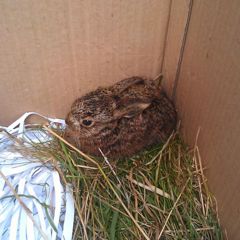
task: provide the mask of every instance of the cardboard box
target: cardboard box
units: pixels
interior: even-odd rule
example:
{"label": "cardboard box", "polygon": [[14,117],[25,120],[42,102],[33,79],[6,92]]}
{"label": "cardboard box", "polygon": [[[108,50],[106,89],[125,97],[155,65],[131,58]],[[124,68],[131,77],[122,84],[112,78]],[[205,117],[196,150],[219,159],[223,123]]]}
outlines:
{"label": "cardboard box", "polygon": [[240,182],[240,165],[238,149],[240,149],[240,85],[239,81],[240,73],[239,61],[240,57],[240,33],[239,29],[240,9],[240,1],[211,0],[195,1],[187,0],[179,1],[157,0],[87,1],[33,1],[25,0],[17,3],[12,1],[1,1],[0,6],[0,125],[7,125],[26,111],[36,111],[49,116],[64,118],[74,99],[98,86],[108,85],[129,76],[137,75],[153,78],[161,72],[165,74],[164,86],[169,94],[174,97],[182,124],[182,131],[185,138],[190,145],[194,143],[198,128],[201,129],[198,141],[211,189],[217,198],[221,222],[228,232],[229,240],[239,239],[240,217],[240,193],[238,189]]}

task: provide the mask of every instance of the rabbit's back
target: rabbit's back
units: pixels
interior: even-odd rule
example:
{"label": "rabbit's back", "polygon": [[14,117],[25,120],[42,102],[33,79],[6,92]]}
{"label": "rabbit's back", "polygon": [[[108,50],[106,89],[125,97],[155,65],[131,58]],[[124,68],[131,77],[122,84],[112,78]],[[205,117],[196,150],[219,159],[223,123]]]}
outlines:
{"label": "rabbit's back", "polygon": [[171,134],[175,129],[176,125],[176,112],[172,104],[166,96],[162,91],[158,99],[154,99],[150,106],[140,114],[133,118],[121,118],[118,123],[118,125],[115,129],[115,139],[117,140],[110,145],[106,147],[105,152],[109,152],[109,155],[120,157],[123,156],[131,156],[140,151],[151,146],[156,144],[165,142]]}

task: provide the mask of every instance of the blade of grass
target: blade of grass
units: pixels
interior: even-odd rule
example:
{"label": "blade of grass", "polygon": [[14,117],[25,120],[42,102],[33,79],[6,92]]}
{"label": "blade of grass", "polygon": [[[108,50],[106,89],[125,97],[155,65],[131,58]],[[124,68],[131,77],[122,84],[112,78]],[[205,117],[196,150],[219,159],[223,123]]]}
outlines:
{"label": "blade of grass", "polygon": [[127,176],[127,179],[136,185],[152,192],[154,192],[159,195],[167,198],[173,200],[171,196],[167,193],[160,189],[155,186],[151,185],[146,185],[137,181],[133,179],[132,180],[130,176]]}
{"label": "blade of grass", "polygon": [[160,233],[157,239],[160,240],[161,237],[167,224],[169,219],[171,216],[181,197],[190,179],[190,177],[186,182],[181,191],[172,208],[167,217]]}
{"label": "blade of grass", "polygon": [[119,212],[118,211],[114,211],[111,224],[110,229],[110,240],[115,240],[116,238],[117,225],[119,214]]}

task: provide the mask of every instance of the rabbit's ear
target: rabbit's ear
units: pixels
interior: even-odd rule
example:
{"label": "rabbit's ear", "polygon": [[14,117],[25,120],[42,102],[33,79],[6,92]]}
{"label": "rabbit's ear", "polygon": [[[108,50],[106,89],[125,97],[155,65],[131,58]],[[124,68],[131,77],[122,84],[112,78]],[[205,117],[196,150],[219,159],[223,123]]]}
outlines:
{"label": "rabbit's ear", "polygon": [[136,102],[127,106],[120,108],[114,110],[113,115],[115,119],[123,117],[127,118],[131,118],[139,114],[145,109],[150,106],[151,102]]}
{"label": "rabbit's ear", "polygon": [[123,92],[130,87],[137,84],[141,84],[144,83],[144,79],[140,77],[133,77],[129,78],[122,80],[114,85],[114,91],[118,92],[118,94]]}

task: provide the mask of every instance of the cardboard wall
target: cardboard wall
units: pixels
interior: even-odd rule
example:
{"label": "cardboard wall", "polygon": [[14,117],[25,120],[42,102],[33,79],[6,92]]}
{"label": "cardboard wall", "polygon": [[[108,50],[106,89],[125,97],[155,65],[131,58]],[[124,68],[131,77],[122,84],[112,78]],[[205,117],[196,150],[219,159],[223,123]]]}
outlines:
{"label": "cardboard wall", "polygon": [[[240,240],[240,156],[239,152],[240,148],[240,69],[239,65],[240,57],[240,0],[225,1],[221,0],[203,1],[194,1],[193,5],[191,18],[178,82],[176,96],[176,101],[182,123],[182,131],[189,144],[193,144],[199,127],[200,131],[198,142],[204,164],[211,189],[218,200],[218,205],[221,222],[227,230],[229,240]],[[174,32],[174,28],[179,29],[176,23],[171,31]]]}
{"label": "cardboard wall", "polygon": [[23,113],[27,111],[36,111],[54,117],[64,117],[68,111],[72,102],[80,95],[99,86],[107,85],[127,77],[135,75],[140,75],[148,77],[154,77],[159,74],[162,63],[164,46],[170,7],[170,0],[148,0],[140,1],[136,0],[112,1],[107,0],[95,1],[84,0],[62,1],[55,0],[51,1],[38,1],[24,0],[17,3],[13,1],[0,1],[0,109],[4,110],[0,116],[0,125],[6,125],[13,121]]}

